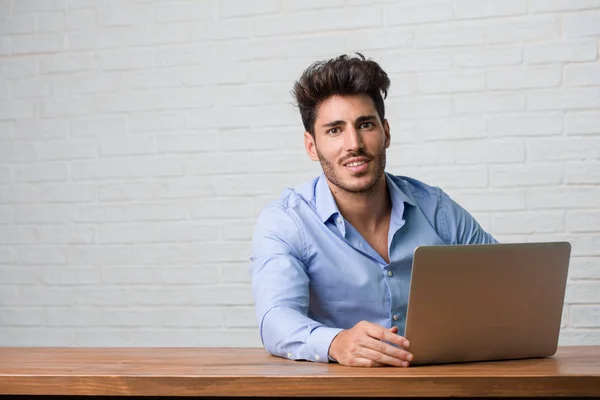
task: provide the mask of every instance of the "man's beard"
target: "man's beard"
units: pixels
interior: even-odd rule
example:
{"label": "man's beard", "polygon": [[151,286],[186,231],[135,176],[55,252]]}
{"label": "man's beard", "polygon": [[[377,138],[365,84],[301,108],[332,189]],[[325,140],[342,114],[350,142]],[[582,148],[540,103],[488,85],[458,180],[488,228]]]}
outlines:
{"label": "man's beard", "polygon": [[369,158],[370,162],[376,162],[376,167],[372,179],[364,184],[360,185],[352,185],[342,179],[337,173],[332,163],[331,163],[316,149],[317,154],[325,176],[332,184],[347,192],[357,194],[368,193],[374,190],[375,186],[381,177],[383,176],[386,164],[386,152],[384,147],[376,156],[372,157],[362,150],[357,151],[347,158],[363,156]]}

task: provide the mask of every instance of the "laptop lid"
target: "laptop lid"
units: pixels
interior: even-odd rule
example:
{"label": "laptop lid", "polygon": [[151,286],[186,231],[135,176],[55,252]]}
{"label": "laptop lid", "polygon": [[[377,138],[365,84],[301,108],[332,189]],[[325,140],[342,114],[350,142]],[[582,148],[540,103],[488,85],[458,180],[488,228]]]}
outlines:
{"label": "laptop lid", "polygon": [[414,253],[405,336],[411,342],[410,349],[414,356],[411,365],[524,358],[552,356],[557,350],[571,248],[568,242],[438,246],[419,246]]}

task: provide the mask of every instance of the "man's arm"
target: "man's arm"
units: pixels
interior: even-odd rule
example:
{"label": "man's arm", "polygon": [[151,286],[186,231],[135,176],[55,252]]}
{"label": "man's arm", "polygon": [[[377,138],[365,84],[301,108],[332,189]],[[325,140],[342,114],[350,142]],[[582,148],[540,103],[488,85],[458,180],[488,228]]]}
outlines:
{"label": "man's arm", "polygon": [[261,338],[264,346],[271,354],[291,359],[302,359],[323,362],[328,362],[328,350],[333,339],[342,329],[327,327],[307,317],[309,302],[309,280],[304,260],[306,245],[303,232],[290,213],[278,206],[270,206],[262,212],[258,219],[254,233],[252,262],[250,272],[254,299]]}
{"label": "man's arm", "polygon": [[484,230],[470,213],[452,199],[444,192],[440,189],[440,194],[438,206],[437,217],[438,231],[441,235],[443,240],[448,244],[493,244],[498,243],[495,238]]}

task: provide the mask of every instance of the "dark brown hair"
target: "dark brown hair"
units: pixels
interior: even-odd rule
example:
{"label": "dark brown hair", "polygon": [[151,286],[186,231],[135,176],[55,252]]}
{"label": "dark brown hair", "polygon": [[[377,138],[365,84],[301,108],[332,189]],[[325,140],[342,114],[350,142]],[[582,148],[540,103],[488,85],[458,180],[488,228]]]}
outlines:
{"label": "dark brown hair", "polygon": [[316,109],[321,102],[333,95],[344,95],[366,94],[371,97],[382,122],[385,116],[384,100],[390,85],[390,81],[386,73],[375,61],[367,60],[361,53],[356,53],[357,56],[342,55],[336,58],[325,61],[316,62],[306,69],[300,78],[294,85],[292,92],[300,112],[305,130],[309,132],[314,136],[314,126],[316,118]]}

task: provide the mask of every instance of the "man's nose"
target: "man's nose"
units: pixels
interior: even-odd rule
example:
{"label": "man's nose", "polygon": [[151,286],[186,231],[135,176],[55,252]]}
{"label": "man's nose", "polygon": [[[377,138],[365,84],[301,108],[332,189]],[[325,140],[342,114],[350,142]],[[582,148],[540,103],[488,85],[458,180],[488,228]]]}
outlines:
{"label": "man's nose", "polygon": [[345,143],[347,151],[356,151],[363,148],[364,145],[360,134],[354,127],[350,127],[346,132],[346,143]]}

